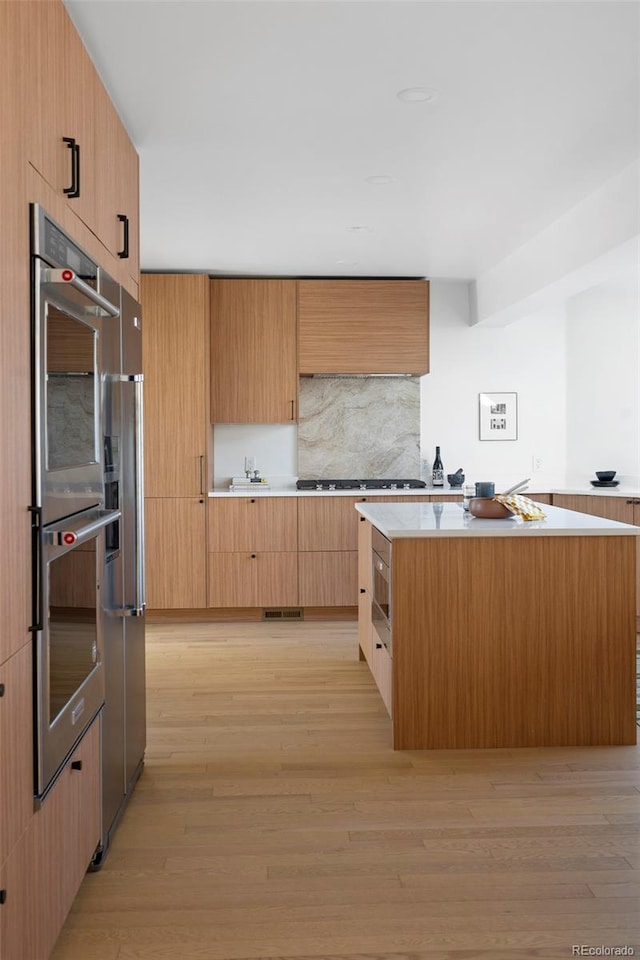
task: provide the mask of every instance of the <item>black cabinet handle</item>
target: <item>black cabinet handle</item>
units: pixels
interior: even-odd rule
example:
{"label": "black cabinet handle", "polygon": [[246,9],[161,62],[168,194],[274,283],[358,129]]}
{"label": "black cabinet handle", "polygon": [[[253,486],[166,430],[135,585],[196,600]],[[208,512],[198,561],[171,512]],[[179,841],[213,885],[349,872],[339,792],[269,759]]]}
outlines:
{"label": "black cabinet handle", "polygon": [[250,503],[254,503],[256,502],[255,498],[251,498],[250,501]]}
{"label": "black cabinet handle", "polygon": [[376,643],[375,647],[377,648],[375,649],[382,649],[383,644],[381,643]]}
{"label": "black cabinet handle", "polygon": [[79,771],[82,770],[82,766],[83,764],[82,760],[75,760],[71,762],[71,769]]}
{"label": "black cabinet handle", "polygon": [[7,894],[6,889],[1,889],[0,892],[0,905],[4,904],[6,902]]}
{"label": "black cabinet handle", "polygon": [[79,145],[74,138],[67,137],[63,137],[63,141],[67,144],[71,152],[72,163],[71,164],[71,185],[63,190],[64,194],[71,198],[78,198],[80,195],[80,149]]}
{"label": "black cabinet handle", "polygon": [[252,553],[251,556],[252,559],[255,559],[256,558],[256,554],[254,553]]}
{"label": "black cabinet handle", "polygon": [[360,594],[364,594],[366,593],[366,589],[364,588],[360,588]]}
{"label": "black cabinet handle", "polygon": [[124,224],[123,239],[123,249],[117,253],[119,258],[125,259],[129,259],[129,217],[123,214],[118,214],[117,216],[118,220]]}
{"label": "black cabinet handle", "polygon": [[4,696],[5,690],[5,685],[4,683],[0,683],[0,698]]}

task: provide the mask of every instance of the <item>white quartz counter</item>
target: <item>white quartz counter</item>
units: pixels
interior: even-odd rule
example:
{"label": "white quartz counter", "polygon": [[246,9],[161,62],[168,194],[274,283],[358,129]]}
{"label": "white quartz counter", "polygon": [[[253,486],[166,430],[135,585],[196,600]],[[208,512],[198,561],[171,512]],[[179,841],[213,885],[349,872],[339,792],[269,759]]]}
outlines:
{"label": "white quartz counter", "polygon": [[547,519],[538,521],[523,521],[519,518],[495,520],[475,518],[463,510],[461,503],[388,503],[358,503],[354,508],[367,519],[389,539],[435,537],[498,537],[626,535],[640,536],[640,527],[630,525],[555,507],[542,505]]}
{"label": "white quartz counter", "polygon": [[261,490],[259,485],[254,489],[231,492],[227,489],[210,491],[208,497],[231,497],[236,498],[245,496],[252,497],[256,496],[273,497],[311,497],[316,498],[320,497],[387,496],[395,499],[406,496],[425,495],[458,495],[462,497],[463,491],[459,488],[452,489],[448,488],[437,490],[430,488],[398,489],[370,489],[332,490],[320,491],[312,490],[282,489],[272,488],[268,490]]}
{"label": "white quartz counter", "polygon": [[[285,488],[271,488],[266,491],[256,484],[254,489],[231,492],[227,487],[210,491],[208,497],[230,497],[235,498],[247,496],[276,497],[307,497],[374,496],[388,496],[397,499],[405,496],[426,495],[431,497],[439,495],[462,495],[462,489],[445,487],[438,489],[430,487],[405,490],[401,489],[392,490],[386,489],[319,491],[312,490],[302,491],[289,487]],[[640,489],[619,487],[611,488],[595,488],[590,485],[581,486],[547,488],[543,485],[536,487],[529,485],[533,495],[540,494],[586,495],[594,496],[617,497],[628,499],[640,499]],[[522,492],[525,496],[529,495],[527,490]]]}

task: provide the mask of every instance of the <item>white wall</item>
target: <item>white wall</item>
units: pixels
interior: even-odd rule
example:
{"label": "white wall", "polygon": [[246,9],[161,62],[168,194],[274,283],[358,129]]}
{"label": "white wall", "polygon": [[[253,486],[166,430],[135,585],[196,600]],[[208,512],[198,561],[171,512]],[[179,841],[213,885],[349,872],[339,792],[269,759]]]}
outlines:
{"label": "white wall", "polygon": [[[551,315],[524,319],[502,328],[469,324],[469,286],[464,282],[435,280],[431,284],[431,373],[422,378],[421,441],[423,458],[431,465],[436,443],[440,445],[446,474],[462,466],[468,482],[491,479],[501,486],[532,476],[530,488],[563,482],[566,469],[566,418],[565,327],[563,310]],[[479,441],[478,396],[479,392],[516,392],[518,396],[518,439],[514,441]],[[542,469],[532,474],[533,456],[542,459]]]}
{"label": "white wall", "polygon": [[595,470],[614,469],[619,473],[616,479],[633,483],[640,481],[640,308],[637,272],[599,285],[573,298],[567,305],[567,457],[569,479],[591,478]]}
{"label": "white wall", "polygon": [[214,487],[227,487],[232,476],[244,476],[244,456],[253,456],[256,460],[256,468],[272,483],[279,486],[295,486],[297,470],[297,426],[288,424],[218,424],[213,427],[213,465]]}

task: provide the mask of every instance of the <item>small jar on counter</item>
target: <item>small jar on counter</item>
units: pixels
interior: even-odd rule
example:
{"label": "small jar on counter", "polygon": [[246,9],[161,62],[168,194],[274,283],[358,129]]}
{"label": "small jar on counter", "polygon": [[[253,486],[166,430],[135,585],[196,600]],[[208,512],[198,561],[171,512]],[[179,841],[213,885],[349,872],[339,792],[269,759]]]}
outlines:
{"label": "small jar on counter", "polygon": [[471,484],[466,484],[463,489],[463,510],[467,512],[469,511],[469,506],[471,498],[475,497],[475,485]]}

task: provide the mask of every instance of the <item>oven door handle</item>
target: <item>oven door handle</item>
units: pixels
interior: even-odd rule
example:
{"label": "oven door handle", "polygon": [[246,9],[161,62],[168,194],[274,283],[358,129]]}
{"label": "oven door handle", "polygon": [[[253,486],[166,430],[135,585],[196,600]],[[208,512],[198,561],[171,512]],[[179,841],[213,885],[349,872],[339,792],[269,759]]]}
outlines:
{"label": "oven door handle", "polygon": [[101,295],[84,281],[71,268],[57,269],[44,266],[37,260],[39,272],[39,283],[43,286],[50,285],[55,287],[57,292],[66,300],[70,300],[75,304],[75,298],[69,296],[72,290],[77,294],[89,301],[89,306],[83,305],[84,312],[97,317],[117,317],[121,314],[119,308]]}
{"label": "oven door handle", "polygon": [[107,526],[121,517],[121,510],[110,510],[108,511],[101,511],[100,516],[90,522],[76,528],[68,524],[66,529],[47,530],[43,534],[43,543],[48,546],[55,546],[74,547],[90,538]]}

